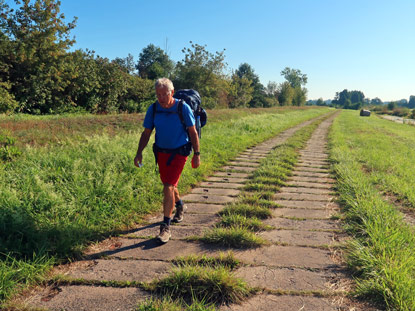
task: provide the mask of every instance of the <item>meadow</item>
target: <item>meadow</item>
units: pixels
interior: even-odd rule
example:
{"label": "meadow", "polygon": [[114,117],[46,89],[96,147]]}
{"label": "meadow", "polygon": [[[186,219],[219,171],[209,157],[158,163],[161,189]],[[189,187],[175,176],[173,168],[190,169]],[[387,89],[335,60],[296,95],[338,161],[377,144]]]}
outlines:
{"label": "meadow", "polygon": [[347,230],[355,238],[348,244],[347,261],[354,272],[358,284],[357,295],[371,298],[387,305],[389,310],[415,310],[415,242],[414,227],[405,221],[402,212],[413,213],[415,205],[415,169],[415,127],[396,123],[381,119],[375,116],[368,118],[359,117],[357,111],[343,111],[334,121],[330,138],[331,159],[338,183],[337,188],[344,211],[344,218]]}
{"label": "meadow", "polygon": [[[3,136],[13,138],[15,145],[22,153],[0,163],[0,300],[6,299],[26,285],[41,281],[43,276],[53,265],[78,257],[89,243],[117,234],[137,224],[147,215],[160,210],[162,189],[155,166],[151,148],[146,148],[144,155],[144,167],[138,169],[132,164],[141,131],[142,115],[127,115],[111,116],[100,116],[0,117],[0,130]],[[180,191],[184,193],[246,148],[265,140],[292,126],[327,112],[328,108],[312,109],[254,109],[216,110],[209,113],[209,124],[203,129],[201,145],[203,167],[193,171],[189,164],[185,166],[180,185]]]}

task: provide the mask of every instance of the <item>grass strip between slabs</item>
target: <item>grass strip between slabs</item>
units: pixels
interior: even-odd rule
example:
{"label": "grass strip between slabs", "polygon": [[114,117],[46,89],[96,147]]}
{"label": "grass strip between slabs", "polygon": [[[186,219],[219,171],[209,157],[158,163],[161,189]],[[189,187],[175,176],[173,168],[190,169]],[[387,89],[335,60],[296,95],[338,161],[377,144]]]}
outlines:
{"label": "grass strip between slabs", "polygon": [[273,217],[270,209],[279,207],[276,203],[272,202],[274,195],[290,174],[297,161],[298,155],[298,151],[304,147],[314,131],[324,119],[320,119],[299,130],[283,144],[278,146],[272,150],[267,157],[260,162],[260,166],[253,173],[251,178],[240,195],[237,202],[233,202],[229,204],[219,213],[221,219],[214,228],[206,231],[203,236],[197,239],[206,243],[217,244],[227,247],[240,248],[252,248],[270,244],[270,242],[256,235],[256,232],[273,229],[272,227],[264,225],[261,220]]}
{"label": "grass strip between slabs", "polygon": [[[378,147],[380,154],[385,155],[385,149],[390,154],[396,153],[393,146],[385,147],[382,140],[370,145],[366,142],[362,145],[361,133],[369,130],[374,137],[383,136],[379,129],[393,132],[397,126],[392,122],[387,123],[359,118],[357,112],[343,111],[333,124],[330,136],[331,157],[338,180],[337,187],[345,213],[345,219],[348,231],[354,236],[354,240],[349,244],[347,259],[350,267],[354,270],[358,285],[357,294],[385,304],[392,310],[415,310],[415,239],[414,228],[406,223],[393,205],[385,201],[378,189],[376,181],[363,167],[366,163],[371,163],[376,160]],[[392,169],[389,173],[391,178],[399,178]],[[405,154],[399,154],[403,159],[406,163]]]}

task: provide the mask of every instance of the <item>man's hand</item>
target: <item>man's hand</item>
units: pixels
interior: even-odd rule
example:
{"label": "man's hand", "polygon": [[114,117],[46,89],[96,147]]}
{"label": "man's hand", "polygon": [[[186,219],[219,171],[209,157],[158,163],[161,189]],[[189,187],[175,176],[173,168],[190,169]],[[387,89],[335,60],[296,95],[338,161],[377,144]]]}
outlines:
{"label": "man's hand", "polygon": [[200,155],[193,155],[192,162],[192,168],[198,168],[200,165]]}
{"label": "man's hand", "polygon": [[134,159],[134,163],[136,167],[141,167],[142,163],[142,153],[137,153]]}

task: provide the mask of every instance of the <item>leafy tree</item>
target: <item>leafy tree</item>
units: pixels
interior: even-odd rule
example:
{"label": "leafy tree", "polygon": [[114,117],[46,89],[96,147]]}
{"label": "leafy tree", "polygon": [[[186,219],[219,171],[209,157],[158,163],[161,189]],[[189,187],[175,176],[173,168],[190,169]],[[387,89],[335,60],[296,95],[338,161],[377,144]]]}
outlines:
{"label": "leafy tree", "polygon": [[306,84],[308,79],[306,74],[302,74],[300,70],[296,69],[292,69],[288,67],[285,68],[285,69],[281,71],[281,75],[289,82],[292,88],[295,88],[303,86]]}
{"label": "leafy tree", "polygon": [[139,59],[136,67],[141,78],[150,79],[154,80],[161,77],[170,77],[174,67],[174,63],[169,57],[161,48],[154,45],[150,44],[146,47],[145,47],[139,55]]}
{"label": "leafy tree", "polygon": [[266,97],[265,88],[260,82],[258,75],[254,71],[251,65],[246,63],[242,63],[234,73],[241,78],[244,78],[250,81],[253,88],[252,98],[248,105],[251,107],[266,107],[268,104],[265,99]]}
{"label": "leafy tree", "polygon": [[371,98],[370,104],[373,105],[380,106],[378,105],[383,105],[383,104],[382,100],[377,97],[372,99]]}
{"label": "leafy tree", "polygon": [[295,106],[304,106],[307,98],[307,92],[308,92],[306,88],[296,87],[295,89],[294,87],[293,104]]}
{"label": "leafy tree", "polygon": [[291,106],[293,101],[294,95],[294,90],[291,85],[287,80],[279,85],[278,92],[278,100],[280,105],[283,106]]}
{"label": "leafy tree", "polygon": [[322,98],[319,98],[316,103],[317,106],[325,106],[325,103]]}
{"label": "leafy tree", "polygon": [[121,58],[117,57],[112,61],[115,63],[119,65],[121,69],[128,73],[129,74],[134,74],[135,70],[136,70],[136,66],[134,62],[134,58],[133,55],[129,54],[128,55],[128,56],[124,58]]}
{"label": "leafy tree", "polygon": [[408,108],[412,108],[411,109],[415,108],[415,96],[413,95],[411,95],[409,99],[408,106]]}
{"label": "leafy tree", "polygon": [[365,101],[365,98],[363,92],[359,91],[349,91],[345,89],[341,92],[336,92],[336,96],[332,102],[335,106],[347,109],[360,109]]}
{"label": "leafy tree", "polygon": [[396,102],[392,101],[393,102],[389,102],[387,106],[388,110],[394,110],[397,106]]}
{"label": "leafy tree", "polygon": [[6,22],[0,23],[3,43],[6,35],[9,41],[5,51],[2,51],[2,60],[9,64],[8,77],[11,84],[11,91],[21,105],[19,110],[26,112],[43,113],[52,111],[57,107],[65,103],[62,94],[62,90],[67,82],[63,80],[63,73],[65,69],[65,54],[75,41],[70,38],[70,31],[75,27],[76,17],[71,23],[65,24],[64,15],[60,13],[60,1],[52,0],[36,0],[32,5],[30,0],[15,0],[16,4],[21,5],[16,11],[6,10],[3,3],[2,8],[2,17]]}
{"label": "leafy tree", "polygon": [[228,95],[229,104],[229,108],[247,107],[249,103],[252,99],[252,96],[254,89],[252,85],[252,81],[245,77],[241,77],[236,74],[232,74],[232,80],[230,86],[230,91]]}
{"label": "leafy tree", "polygon": [[185,48],[181,51],[185,54],[184,59],[178,62],[176,66],[175,76],[173,80],[176,89],[191,88],[198,90],[204,101],[204,105],[209,108],[213,108],[217,102],[220,90],[220,87],[225,76],[223,72],[226,67],[224,51],[212,53],[206,50],[206,46],[204,46],[190,42],[191,46],[190,48]]}

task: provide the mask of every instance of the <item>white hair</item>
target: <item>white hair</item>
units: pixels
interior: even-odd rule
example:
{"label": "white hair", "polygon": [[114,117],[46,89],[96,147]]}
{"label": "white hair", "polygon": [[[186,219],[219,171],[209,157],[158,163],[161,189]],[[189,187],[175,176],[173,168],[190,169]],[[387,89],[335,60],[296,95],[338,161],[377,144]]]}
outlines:
{"label": "white hair", "polygon": [[155,85],[155,89],[162,88],[162,87],[166,87],[168,90],[170,92],[174,90],[174,87],[172,81],[167,78],[160,78],[156,80]]}

